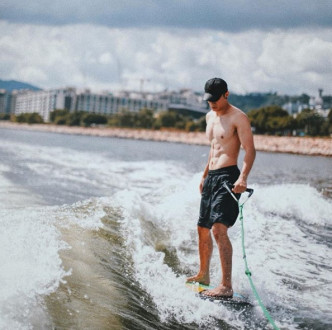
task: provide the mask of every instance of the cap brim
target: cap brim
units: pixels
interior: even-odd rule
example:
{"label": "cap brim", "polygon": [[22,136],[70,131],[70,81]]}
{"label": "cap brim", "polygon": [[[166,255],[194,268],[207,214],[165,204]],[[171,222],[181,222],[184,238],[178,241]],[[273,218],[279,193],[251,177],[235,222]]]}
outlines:
{"label": "cap brim", "polygon": [[219,97],[211,94],[209,93],[205,93],[203,97],[203,100],[212,102],[216,102],[220,97],[219,95]]}

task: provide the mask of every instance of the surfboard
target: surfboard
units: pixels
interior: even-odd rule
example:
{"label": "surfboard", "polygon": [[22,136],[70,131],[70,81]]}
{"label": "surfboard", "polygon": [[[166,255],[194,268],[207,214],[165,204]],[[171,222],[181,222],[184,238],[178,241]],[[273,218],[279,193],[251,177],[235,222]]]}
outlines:
{"label": "surfboard", "polygon": [[196,297],[197,296],[204,300],[208,300],[214,302],[219,302],[223,304],[233,304],[247,306],[252,306],[251,302],[248,299],[248,298],[239,293],[235,292],[233,293],[233,297],[231,298],[225,298],[204,296],[204,295],[200,293],[205,290],[210,290],[214,288],[214,286],[208,285],[204,285],[197,282],[186,282],[185,284],[187,288],[191,290],[192,292],[196,293]]}

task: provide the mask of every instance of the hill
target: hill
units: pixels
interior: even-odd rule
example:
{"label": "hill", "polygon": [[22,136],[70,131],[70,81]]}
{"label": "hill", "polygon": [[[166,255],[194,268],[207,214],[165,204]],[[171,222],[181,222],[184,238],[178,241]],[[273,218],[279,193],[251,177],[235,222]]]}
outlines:
{"label": "hill", "polygon": [[4,89],[9,92],[10,92],[13,90],[27,89],[37,91],[37,90],[41,90],[41,88],[34,86],[30,84],[18,81],[12,80],[1,80],[0,78],[0,89]]}
{"label": "hill", "polygon": [[229,99],[230,103],[234,105],[239,108],[245,112],[265,106],[273,105],[277,105],[281,106],[288,102],[294,102],[298,101],[304,104],[308,104],[309,106],[309,101],[310,97],[308,95],[304,94],[297,96],[280,95],[276,93],[250,93],[245,95],[241,95],[235,94],[230,93]]}

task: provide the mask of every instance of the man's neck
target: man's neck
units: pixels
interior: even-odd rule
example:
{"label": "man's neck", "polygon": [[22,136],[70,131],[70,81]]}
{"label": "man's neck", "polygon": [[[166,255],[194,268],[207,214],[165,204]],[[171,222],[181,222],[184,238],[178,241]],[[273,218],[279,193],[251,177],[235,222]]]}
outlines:
{"label": "man's neck", "polygon": [[216,111],[215,112],[218,117],[221,116],[226,115],[229,111],[231,109],[231,105],[227,102],[225,105]]}

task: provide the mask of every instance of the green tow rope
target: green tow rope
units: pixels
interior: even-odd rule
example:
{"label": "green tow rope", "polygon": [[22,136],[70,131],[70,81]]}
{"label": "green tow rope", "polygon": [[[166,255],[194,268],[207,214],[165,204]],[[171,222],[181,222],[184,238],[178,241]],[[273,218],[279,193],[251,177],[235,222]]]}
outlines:
{"label": "green tow rope", "polygon": [[243,212],[243,208],[245,203],[253,193],[253,189],[249,189],[245,190],[249,193],[247,200],[245,200],[241,205],[240,203],[231,190],[229,186],[225,183],[224,186],[227,190],[237,202],[239,206],[240,219],[241,225],[242,249],[243,253],[243,257],[245,265],[245,273],[247,276],[251,286],[253,292],[265,316],[275,330],[279,330],[271,316],[265,307],[259,295],[253,282],[251,277],[252,275],[251,271],[249,269],[247,262],[245,249],[244,234]]}
{"label": "green tow rope", "polygon": [[239,203],[240,217],[241,227],[242,245],[243,257],[245,265],[245,273],[247,276],[251,286],[253,292],[265,316],[271,324],[274,330],[279,330],[271,316],[265,307],[255,287],[251,277],[252,274],[248,267],[246,256],[244,238],[244,234],[243,213],[243,209],[244,203],[242,204]]}

